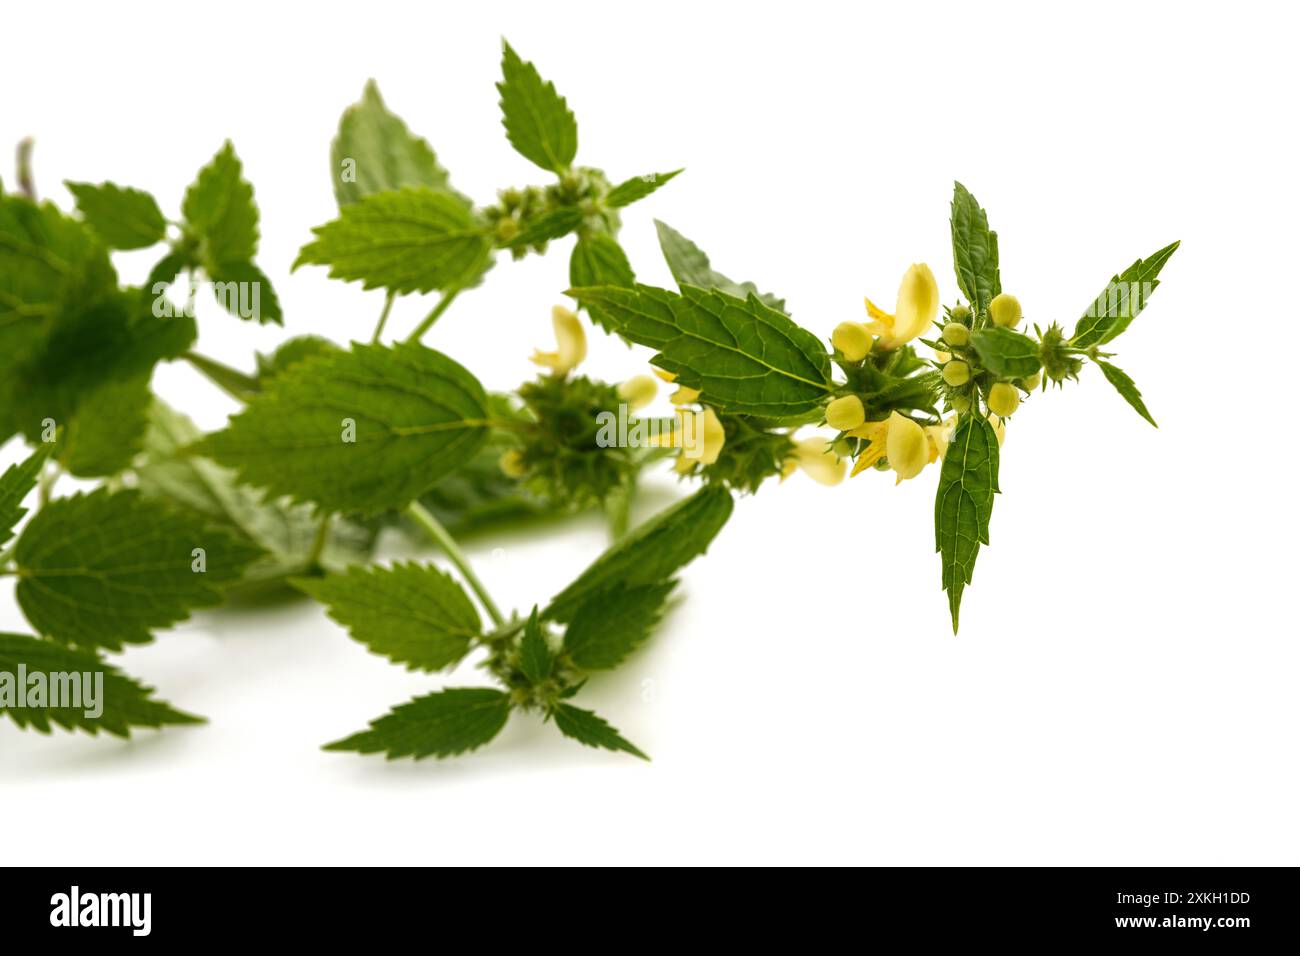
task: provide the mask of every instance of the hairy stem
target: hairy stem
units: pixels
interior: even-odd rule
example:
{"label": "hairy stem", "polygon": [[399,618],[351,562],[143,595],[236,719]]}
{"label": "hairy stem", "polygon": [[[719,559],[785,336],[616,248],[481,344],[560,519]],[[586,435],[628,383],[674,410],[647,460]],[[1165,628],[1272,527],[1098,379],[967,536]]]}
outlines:
{"label": "hairy stem", "polygon": [[475,594],[495,625],[500,628],[506,625],[504,617],[486,589],[475,573],[453,538],[436,518],[422,505],[417,501],[408,506],[407,513],[440,547]]}
{"label": "hairy stem", "polygon": [[424,335],[450,306],[461,290],[458,286],[445,291],[437,304],[425,318],[406,339],[406,343],[414,343],[419,341]]}
{"label": "hairy stem", "polygon": [[387,294],[384,305],[372,337],[372,345],[379,342],[387,322],[393,305],[395,300],[395,293],[390,290]]}
{"label": "hairy stem", "polygon": [[32,153],[35,141],[30,137],[26,137],[19,142],[16,153],[16,170],[19,189],[22,194],[32,201],[37,201],[32,164]]}

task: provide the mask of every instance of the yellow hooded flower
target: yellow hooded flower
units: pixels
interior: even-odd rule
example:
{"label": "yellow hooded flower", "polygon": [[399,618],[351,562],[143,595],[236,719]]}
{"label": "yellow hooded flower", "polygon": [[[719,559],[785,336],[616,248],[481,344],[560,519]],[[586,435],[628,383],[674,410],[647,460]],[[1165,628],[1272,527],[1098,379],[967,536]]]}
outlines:
{"label": "yellow hooded flower", "polygon": [[801,470],[811,478],[821,484],[831,486],[838,484],[845,478],[846,462],[838,456],[825,437],[811,437],[796,442],[790,456],[784,461],[781,479],[783,481],[797,470]]}
{"label": "yellow hooded flower", "polygon": [[851,473],[855,475],[873,466],[883,457],[887,457],[890,466],[897,474],[897,482],[914,477],[929,463],[937,459],[939,452],[933,436],[917,423],[895,411],[884,421],[870,422],[847,432],[848,436],[866,439],[870,443],[859,455]]}
{"label": "yellow hooded flower", "polygon": [[654,399],[658,391],[658,385],[656,379],[649,375],[637,375],[619,385],[617,392],[620,398],[627,403],[631,411],[636,411],[650,404]]}
{"label": "yellow hooded flower", "polygon": [[697,464],[710,465],[716,462],[725,444],[726,434],[716,413],[712,408],[706,407],[700,412],[679,408],[674,413],[675,420],[672,432],[659,434],[649,443],[656,447],[677,448],[681,450],[674,467],[677,472],[684,474],[692,472]]}
{"label": "yellow hooded flower", "polygon": [[866,325],[862,323],[846,321],[839,324],[833,332],[831,341],[834,348],[838,350],[848,362],[858,362],[865,358],[870,352],[872,345],[872,339]]}
{"label": "yellow hooded flower", "polygon": [[867,324],[868,330],[879,337],[882,348],[894,348],[915,338],[927,330],[935,320],[940,308],[938,285],[931,270],[926,264],[913,264],[907,271],[900,285],[894,315],[884,312],[868,299],[864,300],[871,322]]}
{"label": "yellow hooded flower", "polygon": [[681,385],[669,396],[670,402],[675,405],[686,405],[695,403],[699,398],[700,394],[700,390]]}
{"label": "yellow hooded flower", "polygon": [[535,364],[551,369],[554,374],[566,376],[585,359],[587,352],[587,345],[585,333],[577,315],[570,310],[561,306],[554,306],[552,312],[552,321],[557,343],[557,350],[553,352],[535,351],[531,359]]}

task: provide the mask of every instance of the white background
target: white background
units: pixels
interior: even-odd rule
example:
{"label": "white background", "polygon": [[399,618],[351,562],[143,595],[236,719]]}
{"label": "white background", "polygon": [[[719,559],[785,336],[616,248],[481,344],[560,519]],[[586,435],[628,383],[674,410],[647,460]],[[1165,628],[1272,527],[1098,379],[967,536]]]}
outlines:
{"label": "white background", "polygon": [[[210,724],[121,741],[0,731],[0,806],[7,821],[0,862],[17,864],[590,862],[595,863],[1297,864],[1297,785],[1295,416],[1295,10],[1282,5],[1089,4],[1070,14],[1050,4],[383,4],[342,4],[105,5],[23,4],[7,13],[0,143],[35,135],[38,189],[66,206],[65,177],[146,187],[175,215],[185,186],[227,136],[233,139],[262,206],[262,262],[283,300],[288,329],[255,329],[213,310],[201,313],[201,350],[244,367],[288,333],[368,338],[383,296],[288,267],[312,227],[333,217],[327,150],[340,112],[374,75],[391,107],[432,142],[457,187],[486,204],[499,186],[545,180],[505,142],[494,89],[502,34],[565,93],[580,123],[580,160],[622,177],[685,166],[686,173],[626,215],[623,241],[642,280],[669,285],[650,221],[659,216],[701,244],[721,270],[786,296],[795,318],[820,335],[860,313],[863,293],[889,303],[908,263],[928,261],[954,302],[947,214],[953,178],[975,191],[1000,234],[1004,282],[1033,321],[1071,323],[1118,269],[1181,238],[1150,307],[1117,345],[1161,427],[1152,430],[1089,368],[1080,385],[1031,399],[1010,423],[991,535],[964,603],[960,638],[951,636],[931,523],[936,468],[899,487],[874,472],[828,490],[801,476],[740,502],[730,525],[685,575],[686,598],[648,649],[583,696],[656,759],[651,764],[582,748],[524,717],[478,755],[416,765],[318,751],[409,696],[482,675],[412,675],[366,652],[310,603],[202,614],[120,662]],[[498,388],[532,374],[527,354],[550,341],[548,310],[567,283],[568,239],[545,258],[500,262],[483,288],[463,297],[427,338]],[[605,545],[599,521],[577,520],[552,537],[496,535],[469,549],[501,603],[522,608],[553,595]],[[207,427],[220,427],[233,404],[184,367],[166,367],[156,387]],[[615,380],[643,370],[647,352],[596,340],[588,370]],[[404,335],[432,303],[403,299],[389,328]],[[24,630],[7,582],[0,598],[0,629]],[[142,280],[152,255],[122,257],[124,276]]]}

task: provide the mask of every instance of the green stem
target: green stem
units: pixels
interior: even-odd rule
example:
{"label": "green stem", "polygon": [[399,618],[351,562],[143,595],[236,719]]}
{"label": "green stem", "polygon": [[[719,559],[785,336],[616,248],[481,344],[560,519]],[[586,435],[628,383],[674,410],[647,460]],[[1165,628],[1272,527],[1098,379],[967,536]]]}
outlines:
{"label": "green stem", "polygon": [[372,344],[379,342],[389,317],[393,305],[395,300],[395,292],[389,291],[386,297],[383,309],[372,337]]}
{"label": "green stem", "polygon": [[34,145],[34,141],[30,136],[20,141],[17,147],[16,164],[17,178],[20,192],[30,200],[36,201],[36,194],[31,156]]}
{"label": "green stem", "polygon": [[309,555],[307,564],[309,568],[314,569],[319,567],[319,563],[327,544],[331,521],[331,515],[326,513],[321,518]]}
{"label": "green stem", "polygon": [[182,357],[212,382],[233,398],[242,403],[246,402],[260,391],[260,387],[256,379],[213,359],[192,351],[187,351]]}
{"label": "green stem", "polygon": [[635,495],[637,484],[637,477],[635,473],[629,475],[622,485],[607,498],[605,504],[605,514],[610,529],[611,543],[616,543],[626,535],[629,526],[631,505]]}
{"label": "green stem", "polygon": [[39,506],[43,508],[50,502],[54,487],[62,473],[62,469],[57,465],[43,468],[39,481],[38,490],[38,498]]}
{"label": "green stem", "polygon": [[408,337],[405,342],[410,343],[418,342],[437,320],[450,306],[461,290],[456,286],[444,292],[439,301],[432,310]]}
{"label": "green stem", "polygon": [[474,572],[455,541],[433,514],[417,501],[410,504],[407,509],[407,513],[440,547],[478,598],[480,602],[498,628],[505,626],[504,617],[482,583]]}

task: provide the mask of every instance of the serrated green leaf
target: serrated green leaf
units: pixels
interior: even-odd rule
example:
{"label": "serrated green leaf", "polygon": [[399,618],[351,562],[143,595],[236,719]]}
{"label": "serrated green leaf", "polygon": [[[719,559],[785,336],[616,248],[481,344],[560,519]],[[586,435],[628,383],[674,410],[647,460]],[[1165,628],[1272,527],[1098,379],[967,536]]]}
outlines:
{"label": "serrated green leaf", "polygon": [[614,728],[598,715],[591,711],[582,709],[566,703],[558,703],[552,712],[555,724],[564,735],[586,746],[620,752],[625,752],[648,761],[649,757],[628,741]]}
{"label": "serrated green leaf", "polygon": [[166,233],[166,221],[153,196],[147,192],[107,182],[100,184],[70,182],[65,182],[86,222],[105,244],[114,249],[127,250],[146,248],[162,241]]}
{"label": "serrated green leaf", "polygon": [[267,489],[273,495],[311,502],[330,512],[371,514],[404,507],[474,455],[488,434],[487,399],[480,384],[468,371],[442,354],[412,342],[391,347],[353,343],[352,350],[299,363],[273,379],[223,431],[211,434],[195,450],[239,471],[242,481]]}
{"label": "serrated green leaf", "polygon": [[282,343],[271,354],[258,353],[256,357],[257,381],[263,389],[269,381],[301,362],[318,356],[335,354],[343,351],[336,343],[322,337],[310,335],[304,335],[289,339]]}
{"label": "serrated green leaf", "polygon": [[244,592],[287,584],[287,578],[313,571],[315,565],[335,573],[369,560],[376,537],[375,528],[339,516],[330,521],[324,549],[316,548],[321,521],[311,505],[296,505],[286,499],[268,500],[264,492],[239,483],[235,472],[187,450],[203,436],[189,419],[155,398],[150,408],[144,455],[134,471],[142,494],[194,512],[267,553],[247,568],[237,589]]}
{"label": "serrated green leaf", "polygon": [[143,374],[128,378],[109,380],[98,385],[84,395],[59,444],[59,459],[71,475],[82,478],[103,477],[117,474],[127,468],[143,447],[152,395],[149,374]]}
{"label": "serrated green leaf", "polygon": [[572,583],[557,595],[542,613],[542,618],[563,623],[570,622],[585,603],[613,590],[658,585],[672,577],[679,569],[704,552],[731,515],[734,503],[730,492],[718,485],[709,485],[665,510],[617,542],[599,557]]}
{"label": "serrated green leaf", "polygon": [[740,298],[756,295],[768,306],[782,312],[787,312],[784,300],[769,293],[760,293],[753,282],[736,282],[711,268],[709,258],[697,245],[662,221],[655,220],[661,250],[673,276],[679,287],[690,286],[707,289],[715,289]]}
{"label": "serrated green leaf", "polygon": [[250,261],[256,255],[259,237],[258,228],[259,215],[254,200],[252,185],[243,178],[242,164],[228,139],[209,163],[200,170],[195,180],[188,188],[182,204],[182,212],[187,225],[201,243],[200,258],[210,273],[220,264]]}
{"label": "serrated green leaf", "polygon": [[270,281],[258,266],[250,261],[214,263],[209,270],[209,277],[212,282],[214,295],[218,303],[225,311],[241,319],[255,321],[261,324],[283,324],[283,315],[279,301]]}
{"label": "serrated green leaf", "polygon": [[112,493],[104,489],[61,499],[44,506],[26,526],[14,552],[18,572],[17,599],[27,619],[40,634],[79,647],[121,650],[124,645],[149,642],[152,630],[169,627],[188,617],[190,610],[221,604],[224,589],[238,580],[260,551],[192,516],[147,499],[135,490]]}
{"label": "serrated green leaf", "polygon": [[[570,261],[570,286],[576,287],[612,286],[629,287],[635,284],[635,275],[624,251],[612,235],[602,232],[580,237],[573,250]],[[590,317],[608,331],[613,331],[613,324],[599,309],[589,310]]]}
{"label": "serrated green leaf", "polygon": [[517,152],[543,169],[558,173],[568,168],[575,158],[577,149],[577,123],[564,98],[557,93],[553,84],[543,80],[532,63],[523,61],[507,42],[503,42],[502,81],[497,84],[503,120],[508,139]]}
{"label": "serrated green leaf", "polygon": [[520,669],[529,682],[536,685],[550,677],[554,666],[554,657],[539,622],[538,609],[535,605],[526,623],[519,649],[519,665]]}
{"label": "serrated green leaf", "polygon": [[1158,427],[1142,399],[1140,392],[1131,378],[1118,367],[1100,360],[1093,360],[1101,369],[1105,377],[1122,397],[1146,420],[1154,427]]}
{"label": "serrated green leaf", "polygon": [[[95,736],[101,729],[112,735],[128,738],[132,727],[159,729],[165,726],[203,723],[202,718],[178,711],[166,703],[152,698],[152,689],[137,682],[95,655],[71,649],[57,643],[25,635],[0,633],[0,714],[6,715],[20,728],[31,727],[42,733],[50,733],[54,725],[69,731],[81,730]],[[91,675],[93,704],[85,695],[80,675]],[[43,684],[44,706],[33,706],[32,689]],[[28,683],[22,695],[24,706],[18,707],[20,676],[26,678]],[[77,706],[54,706],[53,690],[58,687],[60,703],[71,702]],[[43,681],[32,681],[35,674],[43,674]]]}
{"label": "serrated green leaf", "polygon": [[1145,259],[1139,259],[1121,274],[1113,277],[1107,287],[1093,302],[1077,324],[1070,344],[1078,348],[1087,348],[1108,343],[1122,333],[1145,306],[1150,296],[1159,285],[1157,277],[1181,242],[1174,242]]}
{"label": "serrated green leaf", "polygon": [[438,163],[435,153],[426,140],[411,133],[404,121],[386,107],[374,79],[367,81],[361,100],[347,108],[341,116],[337,135],[331,145],[331,172],[337,203],[342,207],[371,194],[413,186],[422,186],[452,192],[447,171]]}
{"label": "serrated green leaf", "polygon": [[1011,379],[1031,376],[1042,368],[1039,352],[1039,344],[1032,339],[1009,328],[990,326],[972,332],[970,336],[971,343],[981,360],[982,366],[999,378]]}
{"label": "serrated green leaf", "polygon": [[485,688],[451,688],[406,702],[371,723],[370,729],[325,746],[327,751],[347,751],[365,754],[385,752],[389,760],[412,756],[417,760],[432,756],[443,758],[473,750],[491,741],[507,722],[511,708],[509,695],[499,691]]}
{"label": "serrated green leaf", "polygon": [[997,234],[989,228],[987,216],[974,197],[960,182],[954,183],[954,194],[951,206],[951,229],[954,263],[959,287],[977,314],[987,309],[989,302],[1001,292]]}
{"label": "serrated green leaf", "polygon": [[682,168],[666,173],[657,173],[628,179],[611,189],[605,199],[605,205],[616,208],[625,207],[650,195],[681,173]]}
{"label": "serrated green leaf", "polygon": [[157,262],[152,269],[144,284],[143,289],[151,295],[156,296],[162,294],[168,286],[172,285],[183,270],[189,267],[199,265],[190,261],[188,256],[180,252],[170,252]]}
{"label": "serrated green leaf", "polygon": [[489,267],[492,247],[486,226],[452,194],[423,187],[410,187],[366,196],[343,207],[337,219],[313,229],[316,238],[302,248],[293,268],[306,264],[328,265],[330,277],[362,282],[365,289],[382,287],[399,294],[470,285]]}
{"label": "serrated green leaf", "polygon": [[574,613],[565,635],[564,648],[574,666],[585,672],[615,668],[646,639],[658,623],[676,581],[669,580],[640,587],[617,587],[581,604]]}
{"label": "serrated green leaf", "polygon": [[481,619],[464,591],[450,576],[429,565],[406,563],[387,567],[354,567],[344,574],[334,574],[319,578],[299,578],[294,585],[328,607],[330,617],[347,628],[352,637],[370,650],[414,671],[436,671],[456,664],[470,651],[471,642],[481,634]]}
{"label": "serrated green leaf", "polygon": [[681,294],[643,285],[623,289],[607,286],[573,289],[567,292],[585,306],[600,309],[616,332],[630,341],[660,350],[652,360],[655,365],[677,375],[679,384],[700,390],[702,402],[727,412],[779,419],[806,413],[821,406],[831,391],[830,357],[818,338],[752,295],[743,300],[719,291],[684,286]]}
{"label": "serrated green leaf", "polygon": [[36,487],[45,463],[53,448],[53,444],[41,444],[36,451],[21,462],[9,466],[0,477],[0,546],[12,539],[14,529],[27,512],[22,506],[23,500]]}
{"label": "serrated green leaf", "polygon": [[964,587],[971,582],[980,544],[989,544],[989,525],[994,497],[998,490],[999,449],[993,425],[985,418],[977,415],[963,415],[949,442],[943,461],[935,507],[936,547],[941,554],[943,573],[943,587],[947,591],[954,633],[958,630],[959,608]]}

